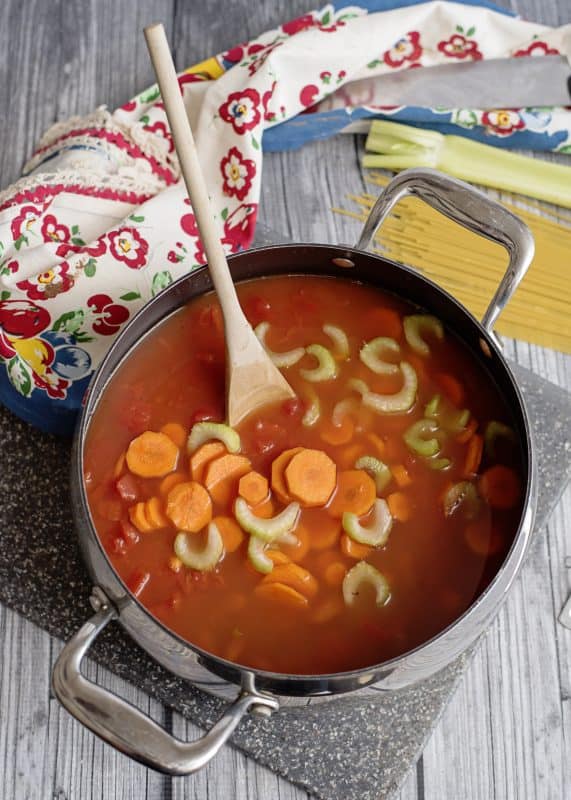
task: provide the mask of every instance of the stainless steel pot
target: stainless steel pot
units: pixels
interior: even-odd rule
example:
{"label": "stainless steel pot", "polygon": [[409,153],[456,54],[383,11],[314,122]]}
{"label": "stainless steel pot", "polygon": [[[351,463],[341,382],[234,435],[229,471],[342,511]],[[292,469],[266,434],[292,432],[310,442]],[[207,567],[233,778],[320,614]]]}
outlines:
{"label": "stainless steel pot", "polygon": [[[198,770],[212,758],[248,711],[267,715],[279,707],[278,696],[327,697],[373,685],[388,690],[414,683],[436,672],[465,650],[489,624],[520,568],[529,543],[536,501],[536,471],[529,424],[521,394],[502,354],[492,326],[530,264],[534,250],[531,234],[523,223],[503,207],[471,187],[433,171],[417,169],[401,173],[386,188],[372,210],[356,247],[304,244],[272,246],[231,256],[230,263],[235,281],[270,275],[299,273],[355,279],[393,292],[429,310],[462,340],[487,371],[511,408],[523,455],[525,495],[519,527],[509,554],[490,585],[465,613],[443,632],[414,650],[386,662],[350,672],[315,676],[300,676],[265,672],[246,668],[206,652],[185,641],[161,624],[136,600],[114,570],[99,541],[89,511],[83,479],[83,451],[86,434],[102,393],[128,353],[163,319],[195,297],[212,288],[208,270],[204,267],[172,284],[145,307],[124,330],[110,350],[94,377],[76,434],[72,466],[72,503],[83,553],[94,582],[92,604],[96,613],[65,646],[53,670],[53,690],[61,702],[78,720],[115,747],[147,765],[170,774],[186,774]],[[503,245],[509,253],[509,266],[480,324],[449,294],[411,269],[365,251],[375,231],[401,197],[414,195],[465,227]],[[96,636],[112,620],[117,618],[134,639],[165,668],[206,690],[226,697],[238,695],[216,725],[198,742],[186,743],[174,738],[132,705],[84,678],[80,671],[82,659]]]}

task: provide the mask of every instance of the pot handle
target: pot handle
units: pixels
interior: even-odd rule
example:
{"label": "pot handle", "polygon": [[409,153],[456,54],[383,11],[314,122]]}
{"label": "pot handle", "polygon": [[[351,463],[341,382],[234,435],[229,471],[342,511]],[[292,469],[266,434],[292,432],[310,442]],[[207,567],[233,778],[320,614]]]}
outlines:
{"label": "pot handle", "polygon": [[210,761],[229,738],[245,714],[253,710],[267,714],[279,707],[275,698],[250,691],[242,691],[211,729],[201,738],[192,742],[185,742],[172,736],[142,712],[113,693],[96,685],[81,674],[81,662],[91,644],[108,623],[119,615],[109,603],[99,600],[98,610],[65,645],[57,660],[52,673],[52,688],[59,701],[76,719],[109,744],[143,764],[170,775],[186,775],[198,771]]}
{"label": "pot handle", "polygon": [[398,202],[406,196],[416,196],[441,213],[470,230],[504,246],[509,255],[509,265],[482,319],[482,326],[492,335],[495,322],[525,274],[532,260],[535,249],[534,240],[528,227],[514,214],[482,192],[463,182],[428,168],[405,170],[392,179],[380,195],[370,213],[356,245],[357,249],[366,250],[375,232]]}

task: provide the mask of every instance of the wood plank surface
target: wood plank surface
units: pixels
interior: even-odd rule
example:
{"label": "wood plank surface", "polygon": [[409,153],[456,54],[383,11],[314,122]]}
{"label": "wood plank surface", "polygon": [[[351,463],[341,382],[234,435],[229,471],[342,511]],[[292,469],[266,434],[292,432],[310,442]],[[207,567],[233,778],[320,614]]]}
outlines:
{"label": "wood plank surface", "polygon": [[[567,491],[543,536],[539,538],[519,580],[481,647],[423,754],[402,788],[399,800],[562,800],[571,796],[571,635],[555,619],[571,587],[571,542],[571,491]],[[153,81],[140,31],[145,24],[162,19],[172,40],[179,69],[305,11],[312,3],[295,0],[252,4],[243,0],[198,5],[180,0],[82,0],[47,2],[36,0],[3,0],[0,12],[0,186],[14,180],[40,134],[53,122],[105,103],[113,108]],[[308,795],[229,746],[200,774],[187,779],[171,779],[152,772],[111,750],[73,721],[49,693],[50,672],[62,644],[0,605],[0,800],[54,799],[61,800],[203,800],[208,797],[229,800],[300,800]],[[294,152],[267,156],[264,162],[261,219],[276,229],[302,240],[354,243],[358,230],[356,222],[330,213],[347,192],[359,192],[365,187],[359,167],[360,143],[351,137],[341,137]],[[133,702],[178,735],[191,738],[199,735],[201,730],[102,668],[90,663],[87,674]],[[561,354],[521,343],[506,342],[506,354],[548,379],[571,390],[571,360]],[[513,0],[511,7],[525,17],[553,25],[571,22],[569,0]]]}

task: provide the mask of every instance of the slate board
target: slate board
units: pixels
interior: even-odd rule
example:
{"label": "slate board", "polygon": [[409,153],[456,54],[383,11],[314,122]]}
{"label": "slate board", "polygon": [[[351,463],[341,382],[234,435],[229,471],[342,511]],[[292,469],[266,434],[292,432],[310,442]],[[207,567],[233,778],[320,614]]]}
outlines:
{"label": "slate board", "polygon": [[[365,697],[353,695],[308,707],[287,708],[266,720],[250,718],[242,722],[233,739],[234,744],[265,765],[325,800],[380,800],[398,789],[438,720],[469,659],[469,652],[428,680],[412,688]],[[70,443],[40,433],[0,408],[0,430],[3,497],[0,509],[0,600],[57,637],[68,639],[92,613],[88,603],[90,583],[80,557],[69,508],[68,478]],[[571,474],[571,450],[568,439],[571,428],[571,405],[567,393],[523,368],[512,365],[528,406],[537,445],[539,469],[539,497],[534,537],[543,528]],[[222,711],[222,701],[204,694],[164,670],[135,645],[115,623],[100,638],[90,653],[97,661],[203,727],[212,724]]]}

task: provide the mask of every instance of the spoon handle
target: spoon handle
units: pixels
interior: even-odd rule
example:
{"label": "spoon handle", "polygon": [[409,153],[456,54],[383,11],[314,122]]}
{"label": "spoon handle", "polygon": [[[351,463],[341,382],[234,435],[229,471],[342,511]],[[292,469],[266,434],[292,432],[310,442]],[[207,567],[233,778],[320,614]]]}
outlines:
{"label": "spoon handle", "polygon": [[233,344],[237,346],[236,338],[243,330],[245,335],[249,326],[240,308],[235,289],[220,239],[220,234],[215,223],[208,194],[189,121],[181,94],[173,61],[163,24],[157,23],[144,28],[144,33],[174,141],[182,172],[208,262],[209,269],[221,306],[227,328],[232,327]]}

